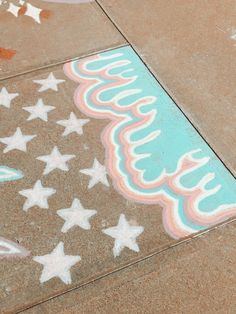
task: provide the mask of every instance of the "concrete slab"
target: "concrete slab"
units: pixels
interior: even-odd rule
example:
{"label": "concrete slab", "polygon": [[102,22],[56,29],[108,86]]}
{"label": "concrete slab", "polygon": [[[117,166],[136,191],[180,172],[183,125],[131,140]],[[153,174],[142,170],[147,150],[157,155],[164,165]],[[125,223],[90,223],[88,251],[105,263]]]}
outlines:
{"label": "concrete slab", "polygon": [[236,273],[235,269],[236,257],[236,248],[235,241],[236,223],[230,223],[188,243],[182,244],[167,251],[97,281],[82,288],[78,289],[24,312],[26,314],[49,313],[138,313],[163,313],[170,314],[174,313],[193,314],[205,313],[209,314],[222,313],[235,313],[236,303],[235,299]]}
{"label": "concrete slab", "polygon": [[98,0],[98,1],[154,72],[156,76],[168,90],[194,124],[235,175],[236,171],[236,149],[234,144],[236,136],[235,87],[235,70],[236,65],[235,52],[236,29],[235,18],[235,0],[223,1],[187,0],[180,3],[173,0],[168,1],[154,0],[145,1],[141,0]]}
{"label": "concrete slab", "polygon": [[171,246],[184,237],[190,237],[195,233],[235,216],[236,208],[235,192],[236,184],[233,178],[150,73],[130,47],[123,47],[66,64],[17,77],[4,82],[0,91],[1,122],[0,127],[0,153],[1,207],[2,211],[0,249],[0,289],[0,303],[2,312],[15,312],[43,301],[103,276]]}
{"label": "concrete slab", "polygon": [[0,58],[0,79],[1,79],[38,68],[43,67],[65,61],[76,57],[80,57],[96,51],[104,50],[108,48],[119,46],[126,42],[94,1],[66,1],[41,1],[37,0],[27,1],[19,0],[7,1],[0,1],[0,25],[1,31]]}

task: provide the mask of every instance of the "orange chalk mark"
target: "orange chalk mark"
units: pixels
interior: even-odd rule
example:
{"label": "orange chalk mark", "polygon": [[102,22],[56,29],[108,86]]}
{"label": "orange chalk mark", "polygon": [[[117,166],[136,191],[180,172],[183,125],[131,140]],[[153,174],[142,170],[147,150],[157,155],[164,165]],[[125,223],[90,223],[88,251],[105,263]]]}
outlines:
{"label": "orange chalk mark", "polygon": [[47,19],[51,17],[52,13],[50,10],[42,10],[40,13],[40,17],[43,18]]}
{"label": "orange chalk mark", "polygon": [[26,6],[22,6],[18,12],[18,16],[24,15],[27,9]]}
{"label": "orange chalk mark", "polygon": [[2,48],[0,46],[0,59],[10,60],[16,53],[16,51],[14,50]]}

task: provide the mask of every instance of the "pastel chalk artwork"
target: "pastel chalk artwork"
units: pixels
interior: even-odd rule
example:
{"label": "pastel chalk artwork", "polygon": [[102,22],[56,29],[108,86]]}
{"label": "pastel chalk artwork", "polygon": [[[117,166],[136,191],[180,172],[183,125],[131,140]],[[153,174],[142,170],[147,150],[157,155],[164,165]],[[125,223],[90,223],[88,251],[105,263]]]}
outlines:
{"label": "pastel chalk artwork", "polygon": [[138,237],[142,234],[144,230],[144,226],[132,226],[127,220],[124,214],[120,214],[119,220],[117,226],[112,227],[105,229],[102,230],[103,233],[115,239],[114,245],[113,248],[113,253],[114,257],[118,257],[121,253],[122,250],[126,247],[133,251],[138,252],[140,251],[136,239]]}
{"label": "pastel chalk artwork", "polygon": [[91,225],[89,221],[91,217],[97,214],[97,210],[93,209],[85,209],[81,203],[79,199],[75,198],[72,203],[70,208],[66,208],[58,210],[57,213],[61,218],[65,220],[65,222],[61,230],[64,233],[68,232],[68,230],[75,226],[78,226],[85,230],[87,230],[91,229]]}
{"label": "pastel chalk artwork", "polygon": [[64,171],[69,171],[69,167],[67,164],[70,160],[76,157],[75,155],[64,154],[64,155],[60,153],[59,149],[55,146],[49,155],[38,156],[36,159],[38,160],[46,163],[46,166],[44,170],[43,174],[46,175],[53,171],[53,170],[58,169]]}
{"label": "pastel chalk artwork", "polygon": [[[12,241],[2,237],[0,237],[0,259],[5,258],[22,258],[30,255],[30,252],[22,246]],[[0,168],[0,183],[13,181],[16,180],[23,178],[23,174],[21,171],[5,166],[1,165]]]}
{"label": "pastel chalk artwork", "polygon": [[44,79],[34,80],[32,81],[35,83],[41,85],[41,86],[38,90],[38,92],[43,92],[48,90],[52,90],[57,92],[58,90],[58,85],[66,81],[62,79],[57,79],[52,72],[48,75],[48,77]]}
{"label": "pastel chalk artwork", "polygon": [[36,256],[32,259],[36,262],[43,265],[43,269],[40,278],[40,283],[43,283],[55,277],[57,277],[66,284],[70,284],[72,281],[71,277],[70,268],[76,264],[80,261],[81,261],[81,258],[78,254],[77,256],[67,255],[64,252],[64,244],[63,242],[59,242],[57,246],[55,247],[51,253],[41,256]]}
{"label": "pastel chalk artwork", "polygon": [[88,119],[77,119],[76,115],[72,112],[71,112],[68,120],[61,120],[57,121],[57,124],[62,126],[65,128],[63,133],[62,136],[67,136],[70,134],[75,132],[76,133],[79,135],[83,135],[83,126],[87,124],[90,120]]}
{"label": "pastel chalk artwork", "polygon": [[[50,17],[51,14],[50,11],[39,8],[36,6],[28,2],[21,0],[19,2],[15,3],[14,3],[7,0],[0,2],[0,6],[1,5],[5,7],[5,11],[10,14],[16,18],[19,18],[23,16],[28,17],[38,24],[41,24],[42,19],[46,19]],[[7,55],[11,58],[11,57],[10,53]]]}
{"label": "pastel chalk artwork", "polygon": [[230,39],[235,40],[236,40],[236,27],[232,27],[230,30]]}
{"label": "pastel chalk artwork", "polygon": [[36,119],[40,119],[46,122],[48,121],[48,113],[56,108],[54,106],[46,105],[44,103],[42,99],[40,98],[34,106],[23,107],[22,109],[30,113],[29,117],[26,119],[29,121]]}
{"label": "pastel chalk artwork", "polygon": [[[17,18],[18,18],[22,16],[29,17],[33,20],[38,24],[41,24],[43,18],[44,19],[48,19],[51,15],[51,11],[44,9],[38,7],[30,3],[23,0],[18,1],[20,2],[15,3],[8,1],[10,0],[6,0],[4,1],[0,1],[0,6],[2,5],[7,6],[5,11]],[[69,4],[82,4],[94,2],[94,0],[43,0],[41,1],[54,3]],[[4,48],[0,48],[0,58],[9,60],[10,59],[14,56],[16,52],[13,50],[6,49]]]}
{"label": "pastel chalk artwork", "polygon": [[[117,191],[129,200],[144,204],[160,204],[163,208],[163,224],[166,231],[172,238],[179,239],[200,231],[226,220],[236,215],[236,184],[233,177],[188,121],[176,105],[152,76],[131,47],[124,47],[65,64],[64,71],[67,77],[78,84],[74,97],[75,104],[82,113],[91,118],[98,119],[107,119],[111,121],[103,131],[101,135],[101,140],[105,149],[106,159],[106,169]],[[80,172],[93,176],[95,172],[87,169]]]}
{"label": "pastel chalk artwork", "polygon": [[4,87],[2,87],[0,94],[0,106],[1,106],[5,107],[9,109],[11,105],[11,103],[15,98],[19,96],[19,94],[17,93],[9,93],[7,89]]}
{"label": "pastel chalk artwork", "polygon": [[19,244],[9,240],[2,237],[0,237],[0,259],[7,258],[22,258],[26,257],[30,255],[30,252],[20,245]]}
{"label": "pastel chalk artwork", "polygon": [[93,165],[91,168],[83,169],[81,169],[80,172],[85,175],[90,176],[90,179],[88,185],[88,189],[90,189],[96,185],[96,184],[100,183],[108,187],[109,187],[109,183],[107,177],[107,173],[106,169],[104,165],[100,164],[100,163],[95,157]]}
{"label": "pastel chalk artwork", "polygon": [[236,243],[236,159],[235,52],[236,42],[235,1],[87,0],[0,0],[0,23],[2,27],[0,49],[0,221],[0,313],[51,314],[90,313],[199,314],[236,313],[236,288]]}
{"label": "pastel chalk artwork", "polygon": [[0,165],[0,183],[9,181],[18,180],[22,178],[23,178],[23,173],[20,171],[16,169],[11,168],[6,166]]}
{"label": "pastel chalk artwork", "polygon": [[0,143],[4,144],[6,145],[3,151],[3,153],[7,153],[13,150],[18,150],[23,152],[27,152],[27,143],[34,139],[37,135],[24,135],[22,132],[20,127],[17,127],[17,128],[13,135],[12,136],[4,137],[0,138]]}
{"label": "pastel chalk artwork", "polygon": [[23,210],[27,212],[30,208],[34,206],[38,206],[40,208],[47,209],[49,208],[48,199],[50,197],[57,192],[56,191],[56,190],[52,188],[43,186],[41,182],[41,180],[37,180],[33,187],[30,189],[26,189],[19,191],[20,195],[26,198],[26,200],[23,206]]}

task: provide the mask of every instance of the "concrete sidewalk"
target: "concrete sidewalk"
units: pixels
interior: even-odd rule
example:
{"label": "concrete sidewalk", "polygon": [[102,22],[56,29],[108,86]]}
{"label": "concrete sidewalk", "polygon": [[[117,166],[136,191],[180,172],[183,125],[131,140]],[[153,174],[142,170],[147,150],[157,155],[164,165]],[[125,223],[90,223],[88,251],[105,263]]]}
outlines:
{"label": "concrete sidewalk", "polygon": [[236,200],[235,165],[236,114],[234,109],[235,59],[235,33],[233,17],[234,1],[220,2],[190,1],[174,2],[130,0],[66,1],[26,1],[2,2],[0,6],[0,24],[3,29],[0,46],[0,193],[2,215],[0,239],[1,276],[0,313],[234,313],[236,289],[234,263],[236,256],[234,236],[235,232]]}

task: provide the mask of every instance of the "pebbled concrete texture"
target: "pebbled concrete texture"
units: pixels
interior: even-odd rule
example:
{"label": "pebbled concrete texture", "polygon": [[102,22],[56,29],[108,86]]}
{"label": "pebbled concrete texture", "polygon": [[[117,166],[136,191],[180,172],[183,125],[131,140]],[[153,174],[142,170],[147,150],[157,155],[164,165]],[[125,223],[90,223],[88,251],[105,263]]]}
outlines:
{"label": "pebbled concrete texture", "polygon": [[202,313],[213,314],[234,313],[236,306],[235,296],[236,290],[236,273],[235,269],[236,255],[236,247],[234,239],[236,230],[236,223],[233,222],[208,233],[188,242],[175,247],[116,273],[110,275],[87,286],[77,289],[57,298],[24,312],[25,314],[54,313],[138,313],[181,313],[185,314],[189,313],[198,314]]}
{"label": "pebbled concrete texture", "polygon": [[236,78],[234,69],[236,65],[235,56],[235,2],[231,0],[224,2],[220,1],[190,0],[177,2],[173,0],[168,1],[154,0],[145,1],[141,0],[97,0],[121,31],[133,45],[158,78],[167,89],[196,127],[235,175],[236,171],[236,157],[235,140],[236,136],[235,87]]}

